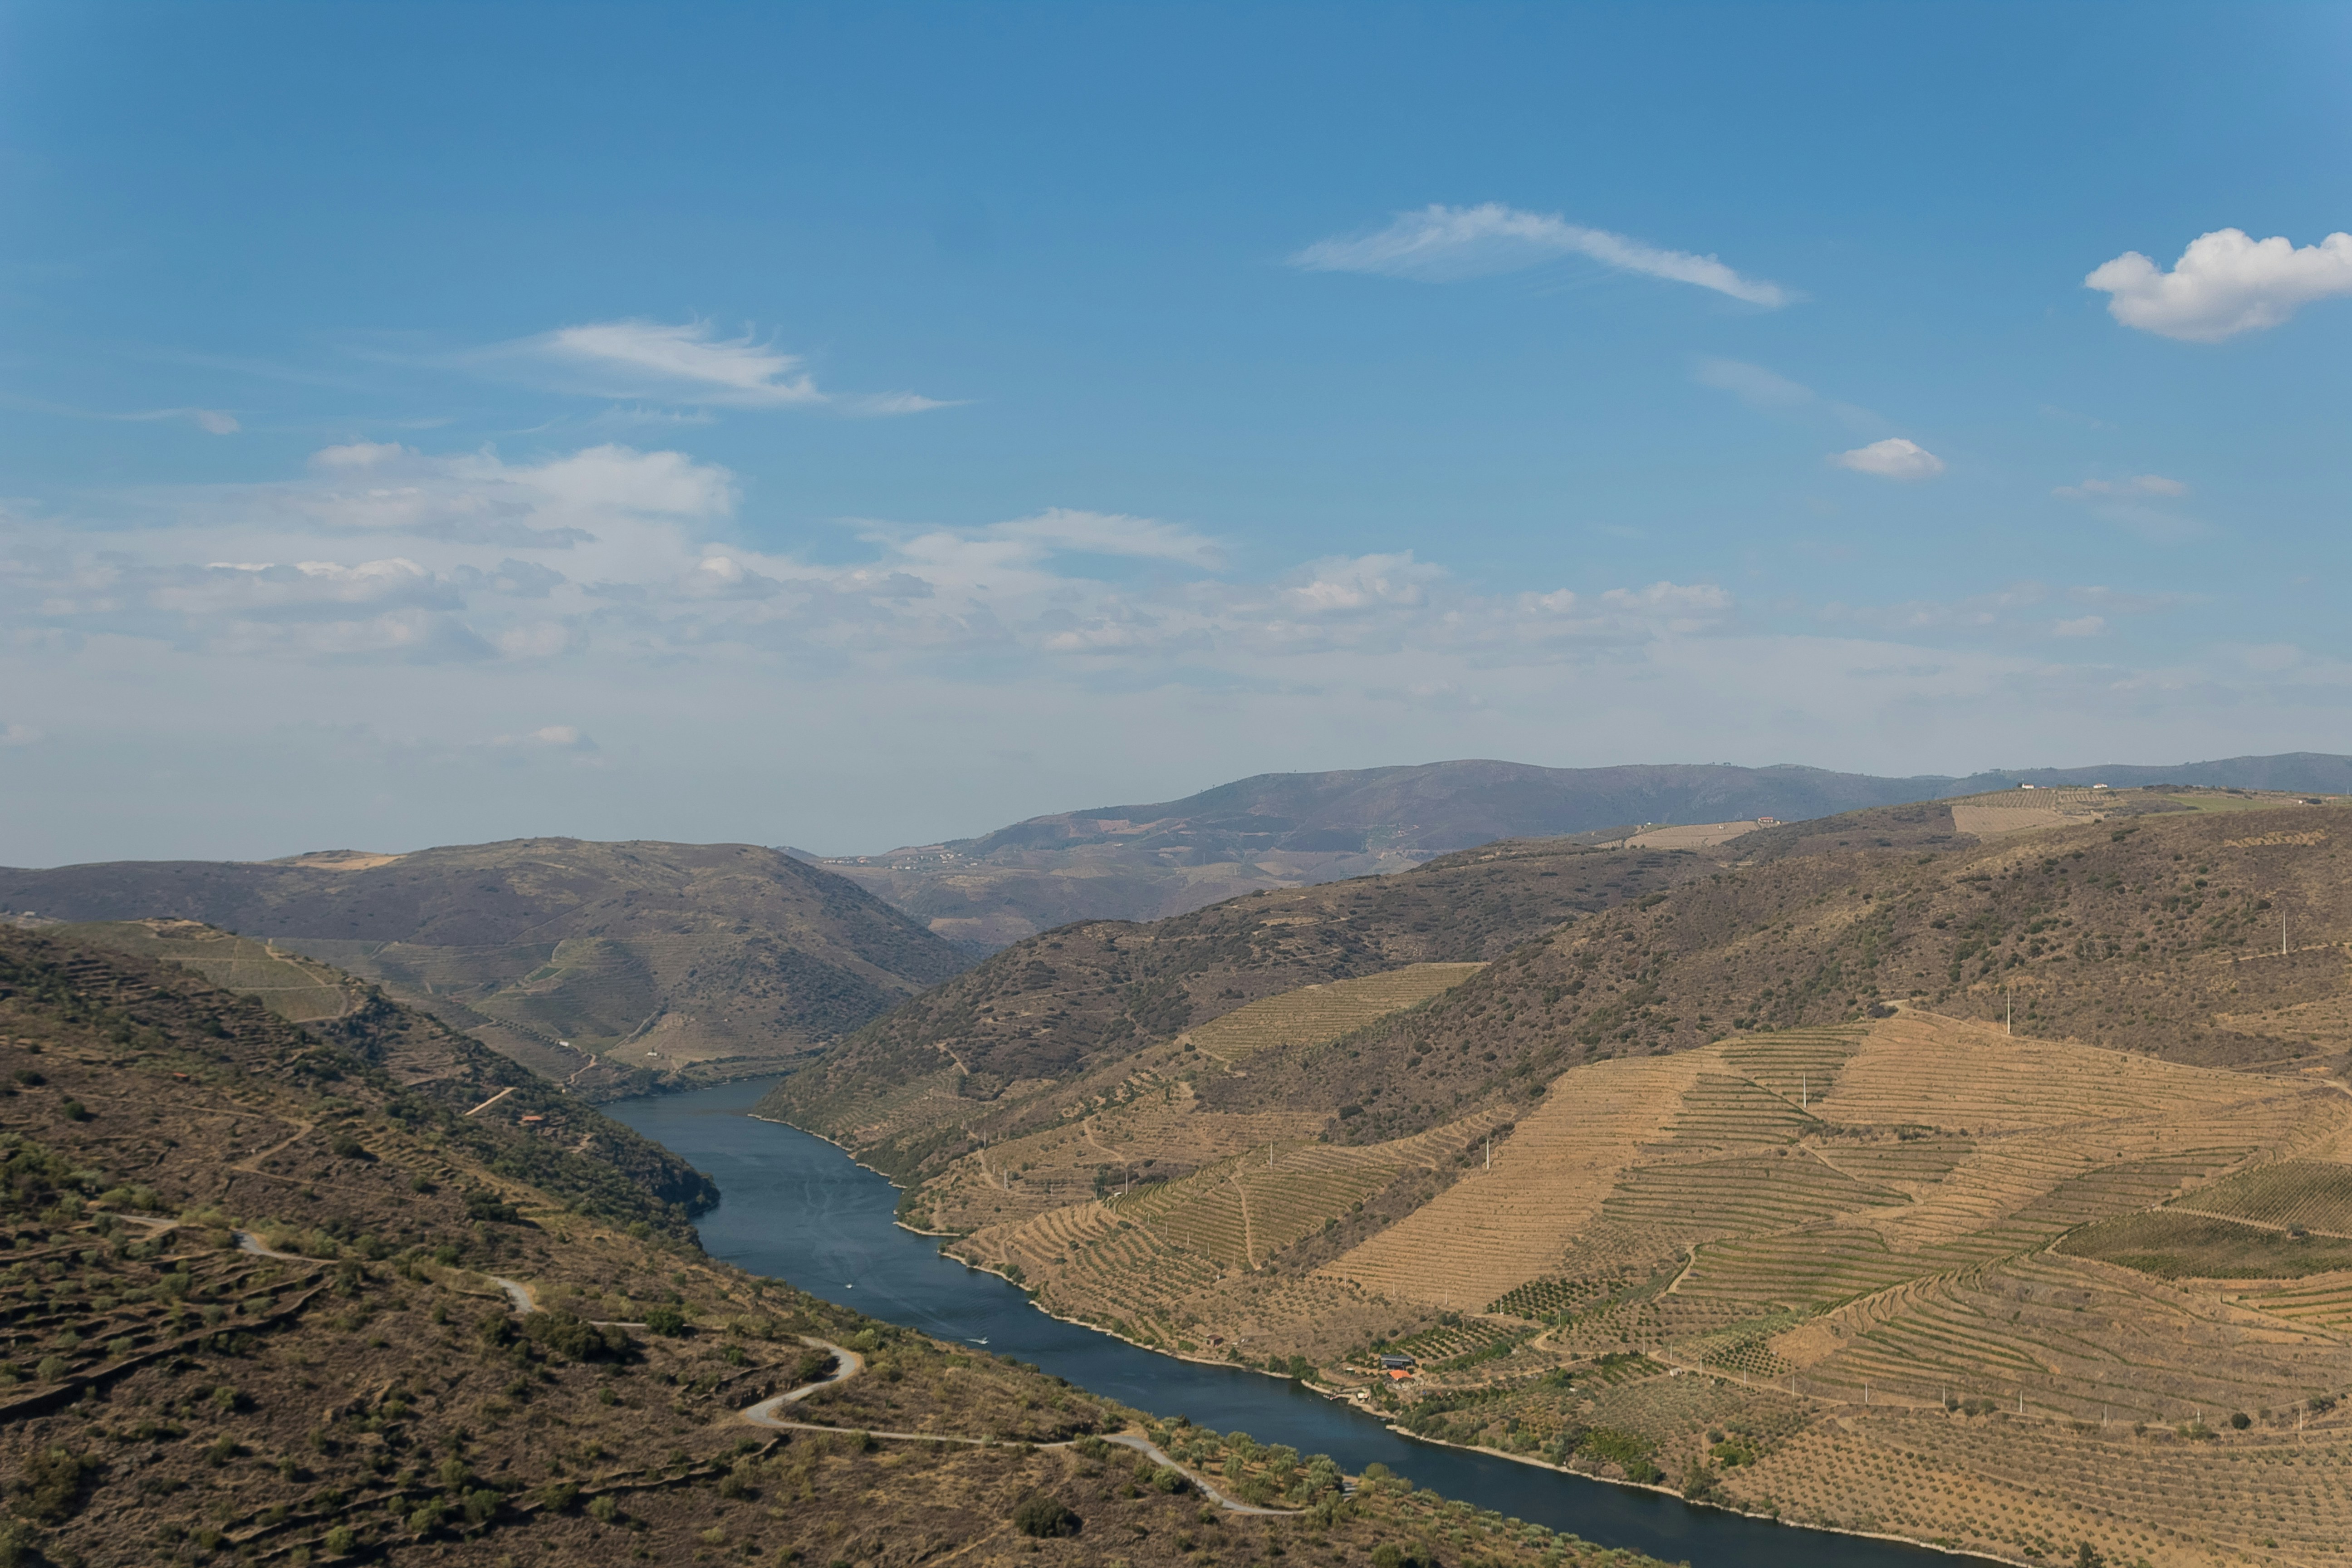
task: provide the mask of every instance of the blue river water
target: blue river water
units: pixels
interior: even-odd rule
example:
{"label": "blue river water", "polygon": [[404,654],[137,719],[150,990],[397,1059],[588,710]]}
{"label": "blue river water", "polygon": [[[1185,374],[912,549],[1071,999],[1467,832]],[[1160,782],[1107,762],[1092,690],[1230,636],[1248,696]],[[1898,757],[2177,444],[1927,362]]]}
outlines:
{"label": "blue river water", "polygon": [[746,1114],[770,1084],[750,1080],[692,1092],[625,1100],[605,1110],[716,1180],[723,1201],[698,1222],[705,1247],[712,1256],[878,1319],[1025,1362],[1135,1408],[1330,1457],[1351,1474],[1379,1461],[1425,1488],[1591,1541],[1703,1568],[1916,1568],[1953,1558],[1924,1549],[1789,1527],[1692,1505],[1659,1493],[1602,1483],[1477,1452],[1417,1442],[1356,1411],[1270,1375],[1178,1361],[1038,1312],[1015,1286],[939,1255],[937,1242],[895,1226],[896,1188],[821,1139]]}

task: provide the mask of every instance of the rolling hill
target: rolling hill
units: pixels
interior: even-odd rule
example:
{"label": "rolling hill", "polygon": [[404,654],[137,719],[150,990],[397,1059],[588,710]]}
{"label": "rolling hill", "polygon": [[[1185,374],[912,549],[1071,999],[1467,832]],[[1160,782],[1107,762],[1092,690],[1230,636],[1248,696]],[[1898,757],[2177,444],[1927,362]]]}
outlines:
{"label": "rolling hill", "polygon": [[[2352,816],[2292,794],[2091,788],[2021,790],[1864,810],[1681,849],[1497,843],[1392,879],[1249,897],[1153,925],[1076,929],[1023,943],[838,1046],[782,1085],[763,1109],[825,1130],[908,1183],[901,1214],[965,1259],[1024,1282],[1045,1306],[1171,1353],[1302,1368],[1422,1433],[1612,1475],[1650,1476],[1753,1510],[2035,1562],[2089,1549],[2106,1563],[2337,1562],[2352,1511],[2328,1479],[2352,1462]],[[1183,1011],[1111,1010],[1109,965],[1160,952],[1191,956]],[[1389,911],[1349,889],[1421,889],[1433,942],[1410,948]],[[1538,903],[1499,921],[1481,896],[1531,885],[1582,905],[1548,926]],[[1447,946],[1447,909],[1486,935]],[[1040,1046],[1068,1026],[1089,1044],[1065,1055]],[[1396,1387],[1377,1354],[1406,1356],[1415,1374]],[[1269,946],[1258,910],[1278,911],[1285,947]],[[1297,962],[1357,941],[1345,964]],[[1008,1067],[974,1095],[978,1061]]]}
{"label": "rolling hill", "polygon": [[1402,870],[1440,855],[1501,839],[1582,836],[1622,837],[1643,826],[1809,820],[1861,808],[2018,787],[2145,786],[2352,794],[2352,758],[2301,752],[2161,767],[2119,766],[1885,778],[1808,768],[1684,764],[1558,770],[1488,760],[1325,773],[1257,775],[1173,801],[1103,807],[1034,817],[981,837],[865,856],[808,858],[850,879],[956,941],[992,950],[1052,927],[1087,920],[1159,920],[1247,892]]}
{"label": "rolling hill", "polygon": [[777,852],[751,846],[533,839],[387,855],[326,853],[267,863],[130,862],[0,872],[0,908],[68,923],[176,917],[262,939],[369,979],[550,1077],[604,1090],[671,1073],[726,1074],[757,1070],[835,1038],[965,966],[969,956],[845,880]]}
{"label": "rolling hill", "polygon": [[[1196,1530],[1238,1558],[1276,1558],[1304,1534],[1353,1562],[1465,1541],[1499,1568],[1637,1563],[1371,1475],[1348,1494],[1331,1463],[1191,1426],[1160,1426],[1019,1363],[871,1320],[707,1258],[667,1199],[605,1156],[635,1136],[568,1096],[467,1106],[509,1064],[380,995],[323,1026],[299,1025],[183,967],[86,940],[157,941],[248,972],[279,1002],[346,985],[246,943],[190,931],[0,931],[0,1556],[12,1563],[326,1563],[908,1562],[986,1547],[1052,1568],[1119,1560],[1145,1568],[1188,1563]],[[1218,1485],[1295,1512],[1207,1511],[1195,1479],[1215,1467]],[[1103,1436],[1176,1448],[1191,1474]]]}

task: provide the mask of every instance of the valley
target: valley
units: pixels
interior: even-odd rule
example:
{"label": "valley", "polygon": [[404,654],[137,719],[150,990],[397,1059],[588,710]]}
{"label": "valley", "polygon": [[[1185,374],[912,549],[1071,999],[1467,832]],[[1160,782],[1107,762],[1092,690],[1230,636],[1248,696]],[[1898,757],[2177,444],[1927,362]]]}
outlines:
{"label": "valley", "polygon": [[[0,1552],[15,1563],[454,1562],[911,1562],[962,1553],[1039,1564],[1188,1563],[1203,1540],[1230,1553],[1377,1563],[1457,1542],[1499,1568],[1647,1563],[1370,1472],[1348,1488],[1330,1460],[1122,1407],[1011,1359],[881,1322],[709,1258],[692,1226],[717,1194],[678,1157],[441,1024],[312,966],[278,964],[233,936],[163,930],[0,933]],[[252,997],[99,937],[191,950],[257,985]],[[331,991],[362,1001],[330,1018],[316,1005]]]}

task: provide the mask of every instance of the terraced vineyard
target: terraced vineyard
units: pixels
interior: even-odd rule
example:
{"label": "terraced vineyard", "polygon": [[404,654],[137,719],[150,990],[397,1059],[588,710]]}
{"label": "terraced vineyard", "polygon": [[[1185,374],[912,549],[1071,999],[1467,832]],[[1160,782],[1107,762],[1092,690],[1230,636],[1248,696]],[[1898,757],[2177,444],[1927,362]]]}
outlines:
{"label": "terraced vineyard", "polygon": [[1361,978],[1306,986],[1236,1008],[1191,1030],[1185,1037],[1200,1050],[1222,1061],[1234,1061],[1268,1047],[1324,1044],[1402,1008],[1416,1005],[1455,986],[1486,966],[1476,963],[1425,963]]}
{"label": "terraced vineyard", "polygon": [[2185,1212],[2221,1216],[2337,1237],[2352,1237],[2352,1167],[2308,1161],[2286,1161],[2257,1167],[2197,1190],[2175,1201],[2173,1206]]}
{"label": "terraced vineyard", "polygon": [[[1412,1219],[1326,1268],[1333,1277],[1419,1244],[1409,1263],[1431,1280],[1494,1266],[1491,1237],[1470,1217],[1474,1196],[1528,1236],[1522,1266],[1559,1263],[1497,1290],[1484,1319],[1413,1342],[1430,1392],[1396,1406],[1412,1428],[1615,1474],[1691,1476],[1740,1505],[1808,1522],[1904,1534],[2029,1562],[2071,1558],[2083,1542],[2114,1563],[2200,1564],[2240,1552],[2263,1562],[2352,1563],[2338,1528],[2352,1526],[2352,1434],[2344,1416],[2352,1352],[2352,1169],[2309,1154],[2342,1146],[2352,1102],[2332,1087],[2154,1063],[1916,1014],[1803,1042],[1749,1037],[1676,1059],[1571,1071],[1484,1170],[1423,1213],[1454,1208],[1449,1226]],[[1559,1157],[1604,1109],[1623,1128],[1638,1065],[1645,1127],[1610,1171]],[[1526,1223],[1532,1195],[1555,1186],[1578,1194],[1582,1224],[1541,1232]],[[1421,1346],[1454,1351],[1481,1339],[1496,1350],[1437,1368]]]}

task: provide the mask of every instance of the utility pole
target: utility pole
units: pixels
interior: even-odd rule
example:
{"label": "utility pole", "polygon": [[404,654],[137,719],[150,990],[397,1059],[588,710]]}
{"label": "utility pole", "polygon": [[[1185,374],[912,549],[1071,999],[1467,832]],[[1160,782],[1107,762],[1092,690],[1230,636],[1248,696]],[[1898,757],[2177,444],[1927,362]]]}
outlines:
{"label": "utility pole", "polygon": [[1801,1069],[1801,1110],[1809,1111],[1809,1075]]}
{"label": "utility pole", "polygon": [[1485,1167],[1486,1171],[1491,1172],[1492,1164],[1492,1146],[1491,1134],[1486,1139]]}
{"label": "utility pole", "polygon": [[2013,1005],[2009,991],[2005,986],[2004,991],[2004,1033],[2007,1037],[2012,1033]]}

